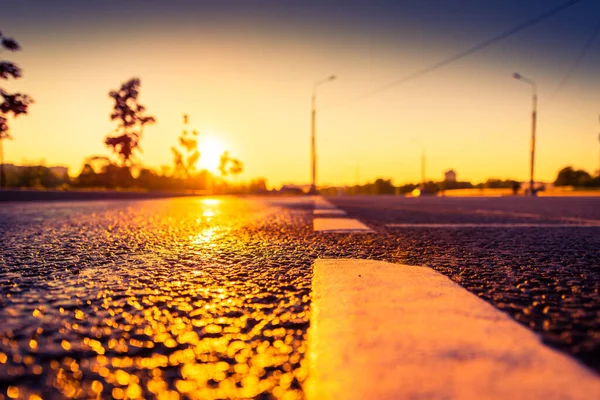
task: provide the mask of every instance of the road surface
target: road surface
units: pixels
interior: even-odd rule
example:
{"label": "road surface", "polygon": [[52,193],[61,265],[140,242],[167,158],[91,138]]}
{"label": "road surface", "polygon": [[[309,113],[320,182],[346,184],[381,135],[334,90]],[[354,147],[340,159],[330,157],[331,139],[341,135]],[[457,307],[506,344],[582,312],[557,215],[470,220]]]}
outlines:
{"label": "road surface", "polygon": [[312,198],[243,198],[225,197],[83,202],[4,203],[0,213],[0,396],[28,398],[91,397],[138,398],[158,396],[205,398],[302,398],[308,369],[305,358],[311,314],[312,265],[317,258],[355,258],[431,267],[540,335],[545,342],[599,371],[600,345],[600,198],[447,198],[337,197],[326,199],[348,215],[331,217],[356,219],[373,231],[362,234],[315,232]]}

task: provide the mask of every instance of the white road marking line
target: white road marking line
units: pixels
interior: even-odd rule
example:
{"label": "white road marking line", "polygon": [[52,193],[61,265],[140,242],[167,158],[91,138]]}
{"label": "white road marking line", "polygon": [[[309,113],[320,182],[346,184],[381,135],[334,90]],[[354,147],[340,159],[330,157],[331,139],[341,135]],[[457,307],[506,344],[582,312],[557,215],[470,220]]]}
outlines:
{"label": "white road marking line", "polygon": [[324,197],[316,196],[313,198],[315,210],[316,209],[337,209],[337,207],[323,198]]}
{"label": "white road marking line", "polygon": [[421,224],[417,223],[391,223],[384,226],[391,228],[571,228],[575,227],[579,228],[586,227],[600,227],[600,224],[593,223],[581,224],[549,223],[545,224],[539,223],[461,223],[425,223]]}
{"label": "white road marking line", "polygon": [[370,228],[361,222],[355,219],[345,218],[314,218],[313,223],[314,231],[321,232],[346,232],[350,233],[355,232],[373,232]]}
{"label": "white road marking line", "polygon": [[313,210],[313,215],[322,216],[345,216],[346,212],[342,210],[338,209],[317,209]]}
{"label": "white road marking line", "polygon": [[547,217],[539,214],[525,213],[511,211],[497,210],[493,210],[477,209],[472,212],[479,215],[493,215],[510,216],[527,218],[540,220],[550,218],[555,220],[559,220],[567,222],[571,222],[580,223],[586,225],[591,224],[595,224],[600,225],[600,220],[580,218],[574,217],[561,217],[557,218]]}
{"label": "white road marking line", "polygon": [[535,334],[492,306],[432,269],[365,260],[317,260],[314,266],[312,307],[307,360],[309,368],[309,377],[305,385],[306,399],[512,399],[585,399],[600,398],[600,380],[596,374],[569,357],[542,344]]}

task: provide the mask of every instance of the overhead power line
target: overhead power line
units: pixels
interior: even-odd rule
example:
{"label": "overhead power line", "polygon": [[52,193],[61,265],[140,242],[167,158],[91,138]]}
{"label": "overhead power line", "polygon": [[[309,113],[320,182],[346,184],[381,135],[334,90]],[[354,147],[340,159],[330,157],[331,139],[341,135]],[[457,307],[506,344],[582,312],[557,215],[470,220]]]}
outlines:
{"label": "overhead power line", "polygon": [[589,51],[596,38],[600,32],[600,24],[598,24],[592,33],[584,44],[576,58],[574,60],[569,69],[553,93],[550,98],[554,98],[563,88],[573,74],[579,67],[581,63]]}
{"label": "overhead power line", "polygon": [[506,38],[545,20],[585,0],[570,0],[555,7],[535,17],[491,38],[485,40],[465,50],[453,55],[422,69],[412,73],[400,79],[370,91],[352,99],[349,101],[338,106],[338,107],[350,104],[390,89],[394,87],[408,82],[439,69],[492,45]]}

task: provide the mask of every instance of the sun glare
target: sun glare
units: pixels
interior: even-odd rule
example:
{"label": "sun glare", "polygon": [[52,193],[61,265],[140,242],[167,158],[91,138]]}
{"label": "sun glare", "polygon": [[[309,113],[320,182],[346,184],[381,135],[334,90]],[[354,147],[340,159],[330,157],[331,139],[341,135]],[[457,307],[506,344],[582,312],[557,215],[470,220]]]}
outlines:
{"label": "sun glare", "polygon": [[208,135],[203,138],[201,137],[199,140],[198,148],[200,153],[200,158],[198,162],[198,168],[208,170],[212,172],[218,172],[218,168],[220,163],[220,157],[226,149],[225,145],[217,138],[213,135]]}

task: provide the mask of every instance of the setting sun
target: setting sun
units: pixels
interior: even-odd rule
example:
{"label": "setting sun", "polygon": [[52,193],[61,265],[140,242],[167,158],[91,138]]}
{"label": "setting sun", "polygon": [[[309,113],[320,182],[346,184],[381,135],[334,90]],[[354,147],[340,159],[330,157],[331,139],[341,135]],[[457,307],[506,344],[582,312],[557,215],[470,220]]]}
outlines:
{"label": "setting sun", "polygon": [[200,158],[198,162],[198,168],[208,170],[212,172],[217,172],[220,164],[220,158],[226,148],[222,141],[218,138],[211,134],[202,136],[202,133],[199,140],[198,147],[200,154]]}

